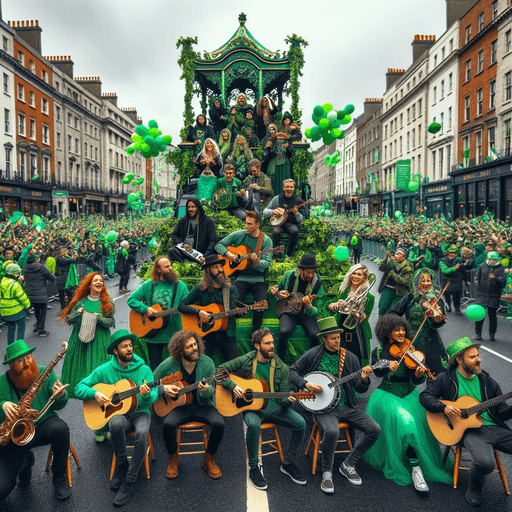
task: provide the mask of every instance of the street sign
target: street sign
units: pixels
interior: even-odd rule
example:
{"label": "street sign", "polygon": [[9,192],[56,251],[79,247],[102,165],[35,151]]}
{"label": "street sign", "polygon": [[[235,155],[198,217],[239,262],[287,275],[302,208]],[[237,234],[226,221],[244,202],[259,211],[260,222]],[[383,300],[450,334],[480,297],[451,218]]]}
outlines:
{"label": "street sign", "polygon": [[408,186],[411,179],[411,159],[401,160],[397,161],[396,166],[396,188],[406,191],[408,190]]}

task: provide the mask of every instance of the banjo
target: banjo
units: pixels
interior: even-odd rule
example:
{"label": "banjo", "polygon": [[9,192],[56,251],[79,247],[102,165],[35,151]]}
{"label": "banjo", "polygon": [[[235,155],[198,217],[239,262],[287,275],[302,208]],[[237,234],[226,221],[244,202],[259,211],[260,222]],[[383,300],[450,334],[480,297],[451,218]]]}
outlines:
{"label": "banjo", "polygon": [[[269,220],[270,223],[272,227],[277,227],[281,226],[286,223],[289,214],[293,208],[290,209],[286,210],[285,210],[282,216],[280,216],[272,215]],[[298,209],[302,207],[311,203],[312,201],[310,200],[308,201],[303,203],[296,206],[297,208]]]}
{"label": "banjo", "polygon": [[[316,398],[308,403],[299,399],[299,403],[308,411],[314,413],[326,413],[333,409],[338,404],[340,397],[340,386],[345,383],[350,381],[361,375],[362,369],[358,371],[341,378],[337,379],[327,372],[319,371],[311,372],[304,377],[308,382],[322,386],[322,392],[316,394]],[[389,360],[381,360],[371,366],[372,370],[385,369],[389,367]]]}

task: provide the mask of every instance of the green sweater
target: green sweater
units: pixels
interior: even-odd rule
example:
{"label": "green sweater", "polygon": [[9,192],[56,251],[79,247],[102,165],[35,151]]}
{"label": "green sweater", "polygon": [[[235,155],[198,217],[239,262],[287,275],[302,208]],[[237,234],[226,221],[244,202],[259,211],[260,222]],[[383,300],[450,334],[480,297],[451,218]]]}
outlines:
{"label": "green sweater", "polygon": [[231,202],[229,206],[230,208],[239,207],[238,199],[236,194],[242,187],[242,183],[238,178],[233,178],[231,184],[228,184],[225,178],[224,177],[217,179],[217,186],[216,190],[223,188],[231,192]]}
{"label": "green sweater", "polygon": [[[144,379],[148,383],[153,381],[153,376],[150,369],[139,356],[133,354],[133,359],[127,368],[122,368],[117,361],[117,356],[113,355],[111,360],[95,369],[89,376],[81,380],[75,387],[75,395],[77,399],[83,400],[93,400],[96,392],[97,391],[91,387],[99,383],[108,384],[114,384],[120,380],[125,379],[132,380],[137,386],[142,385]],[[137,394],[138,404],[135,413],[145,413],[150,414],[149,407],[158,399],[158,388],[154,386],[149,394],[144,396]]]}
{"label": "green sweater", "polygon": [[[215,372],[215,365],[212,359],[203,354],[200,357],[196,365],[196,382],[212,377]],[[155,379],[161,379],[175,372],[181,371],[181,362],[171,357],[167,357],[156,369],[153,374]],[[207,405],[215,408],[212,397],[215,390],[215,383],[209,383],[208,390],[204,393],[197,389],[197,398],[200,405]],[[194,383],[188,382],[189,385]]]}
{"label": "green sweater", "polygon": [[[254,253],[257,245],[258,237],[250,236],[245,229],[233,232],[216,244],[215,249],[222,257],[227,253],[227,246],[237,247],[241,245],[247,245]],[[269,267],[272,260],[272,253],[269,253],[262,256],[260,263],[252,266],[249,270],[239,273],[237,280],[252,282],[264,282],[264,272]],[[261,251],[272,250],[273,245],[272,240],[266,235],[264,235]]]}
{"label": "green sweater", "polygon": [[[279,291],[284,290],[288,290],[289,285],[292,274],[296,272],[299,269],[295,269],[285,272],[285,273],[278,284]],[[318,308],[314,305],[315,301],[323,296],[324,292],[322,283],[320,287],[316,293],[317,297],[312,303],[312,308],[305,308],[304,306],[305,311],[309,316],[314,317],[318,315]],[[295,283],[292,291],[296,292],[299,284],[300,276],[296,276]],[[306,288],[306,294],[312,294],[312,287],[309,282]],[[315,275],[321,282],[321,278],[315,274]]]}
{"label": "green sweater", "polygon": [[[57,379],[56,374],[52,371],[43,384],[39,392],[32,402],[31,407],[38,411],[42,410],[53,393],[52,388]],[[6,417],[3,407],[4,402],[8,401],[17,404],[19,400],[13,388],[9,383],[7,379],[7,372],[0,376],[0,424],[3,423]],[[52,416],[57,416],[56,411],[64,408],[68,400],[68,394],[65,390],[63,398],[56,398],[46,413],[36,422],[36,426]],[[46,368],[43,366],[38,366],[42,374]],[[19,391],[22,397],[24,392]]]}
{"label": "green sweater", "polygon": [[[174,283],[168,283],[159,279],[154,286],[153,296],[151,299],[151,293],[153,282],[151,279],[144,283],[136,290],[131,294],[127,302],[128,306],[135,311],[144,314],[151,305],[158,304],[165,308],[170,309],[178,306],[182,300],[187,296],[188,292],[186,284],[180,280],[177,284],[177,292],[173,305],[171,302],[174,290]],[[146,339],[148,343],[163,344],[167,344],[174,334],[176,332],[182,329],[182,322],[181,315],[178,313],[168,317],[168,326],[160,331],[155,337]]]}

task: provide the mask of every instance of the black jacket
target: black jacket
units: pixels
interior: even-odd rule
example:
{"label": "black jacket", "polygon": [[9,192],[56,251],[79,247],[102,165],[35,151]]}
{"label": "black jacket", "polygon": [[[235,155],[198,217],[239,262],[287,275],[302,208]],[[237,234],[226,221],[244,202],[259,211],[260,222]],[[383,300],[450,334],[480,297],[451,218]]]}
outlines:
{"label": "black jacket", "polygon": [[[492,267],[485,262],[477,269],[475,280],[477,283],[477,291],[475,301],[475,303],[485,307],[499,308],[501,298],[502,290],[506,285],[506,276],[503,265],[499,264]],[[495,276],[493,279],[488,278],[491,273]]]}
{"label": "black jacket", "polygon": [[47,303],[49,299],[48,293],[47,282],[55,282],[56,278],[55,277],[44,264],[33,262],[26,264],[23,271],[28,294],[31,303]]}
{"label": "black jacket", "polygon": [[[451,366],[437,376],[435,381],[429,381],[425,390],[420,395],[419,399],[422,406],[428,411],[435,413],[443,412],[446,406],[438,400],[456,401],[458,397],[458,383],[455,366]],[[489,376],[487,372],[483,371],[478,376],[482,401],[486,401],[504,394],[497,382]],[[487,410],[492,419],[498,426],[511,430],[505,422],[512,419],[512,406],[508,406],[505,401],[492,407],[488,407]]]}
{"label": "black jacket", "polygon": [[[441,276],[441,289],[449,282],[450,283],[446,291],[449,292],[462,292],[462,283],[466,278],[466,273],[462,258],[458,257],[451,259],[447,256],[440,260]],[[443,271],[443,267],[450,269],[456,266],[458,264],[460,264],[459,268],[450,273],[446,274]]]}
{"label": "black jacket", "polygon": [[[191,201],[199,208],[199,220],[195,232],[193,248],[202,253],[205,257],[211,254],[215,254],[215,247],[217,240],[215,225],[214,221],[206,215],[200,202],[195,196],[191,196],[187,203]],[[171,237],[174,245],[185,242],[187,235],[192,228],[188,212],[186,212],[184,217],[180,219],[173,231]]]}
{"label": "black jacket", "polygon": [[85,263],[85,261],[81,258],[76,258],[76,259],[68,257],[64,258],[60,256],[55,256],[56,266],[56,270],[55,272],[58,290],[63,291],[65,287],[71,263],[75,265]]}
{"label": "black jacket", "polygon": [[[257,106],[254,107],[253,115],[256,125],[257,131],[257,135],[260,140],[263,140],[267,133],[267,128],[264,121],[264,116],[257,116]],[[270,116],[275,116],[278,112],[278,108],[271,108],[271,105],[269,101],[269,105],[270,111],[269,109]]]}
{"label": "black jacket", "polygon": [[203,114],[199,114],[196,119],[196,126],[188,126],[187,141],[195,143],[196,140],[200,140],[204,141],[208,138],[215,140],[215,135],[212,127],[206,123],[203,125],[199,125],[198,118]]}
{"label": "black jacket", "polygon": [[[302,376],[317,370],[324,354],[324,345],[322,344],[312,348],[302,355],[295,363],[290,366],[290,383],[293,388],[297,390],[304,389],[307,382]],[[354,379],[342,385],[345,392],[348,406],[352,407],[356,407],[356,402],[354,389],[359,393],[363,393],[367,391],[370,383],[370,379],[366,385],[359,376]],[[361,370],[361,366],[357,357],[348,350],[346,351],[345,362],[341,376],[344,377],[350,374]],[[338,374],[333,376],[338,379]]]}
{"label": "black jacket", "polygon": [[[226,119],[227,117],[226,109],[221,105],[218,110],[214,105],[209,110],[209,116],[212,123],[212,127],[216,134],[219,134],[227,125]],[[221,116],[224,116],[224,119],[220,119]]]}
{"label": "black jacket", "polygon": [[[219,153],[215,158],[215,163],[209,165],[209,168],[214,174],[217,178],[221,178],[220,171],[223,166],[222,160]],[[206,169],[207,165],[200,162],[199,155],[194,161],[195,166],[198,168],[199,172],[194,175],[197,177]]]}

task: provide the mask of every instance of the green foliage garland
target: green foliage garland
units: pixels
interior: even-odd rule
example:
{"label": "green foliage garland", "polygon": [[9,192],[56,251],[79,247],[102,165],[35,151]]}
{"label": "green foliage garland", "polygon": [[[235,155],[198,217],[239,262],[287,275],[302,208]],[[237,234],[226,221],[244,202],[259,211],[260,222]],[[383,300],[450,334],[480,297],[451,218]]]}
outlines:
{"label": "green foliage garland", "polygon": [[175,151],[171,151],[165,154],[165,162],[174,166],[178,175],[179,173],[178,190],[186,184],[188,179],[194,175],[196,168],[192,160],[194,156],[191,151],[183,151],[177,148]]}
{"label": "green foliage garland", "polygon": [[314,152],[308,148],[303,150],[296,150],[291,160],[294,177],[299,186],[302,186],[309,182],[308,175],[309,177],[309,170],[315,161]]}
{"label": "green foliage garland", "polygon": [[289,92],[292,98],[291,113],[295,122],[300,122],[302,114],[302,110],[299,107],[299,102],[300,98],[299,93],[300,84],[299,77],[303,76],[302,69],[305,63],[304,54],[302,47],[308,46],[308,42],[301,37],[294,34],[285,38],[285,42],[290,45],[287,55],[290,65],[290,79]]}
{"label": "green foliage garland", "polygon": [[194,112],[192,106],[193,84],[194,84],[195,76],[194,68],[196,59],[200,57],[193,49],[192,45],[197,44],[198,40],[197,37],[180,37],[176,44],[176,48],[181,48],[181,54],[178,63],[182,70],[182,74],[179,79],[185,81],[185,92],[184,101],[185,107],[183,114],[184,126],[180,132],[182,140],[186,140],[186,128],[194,122]]}

